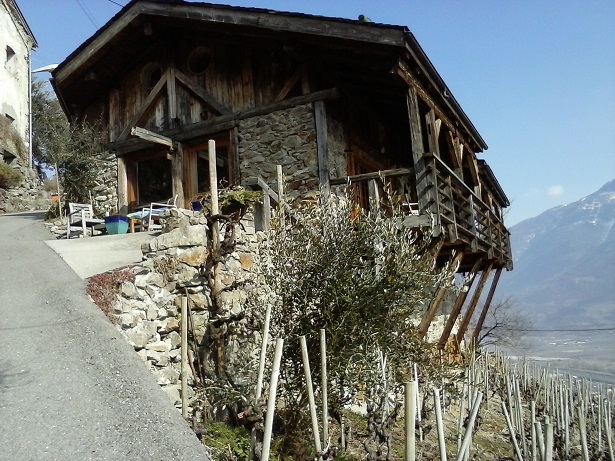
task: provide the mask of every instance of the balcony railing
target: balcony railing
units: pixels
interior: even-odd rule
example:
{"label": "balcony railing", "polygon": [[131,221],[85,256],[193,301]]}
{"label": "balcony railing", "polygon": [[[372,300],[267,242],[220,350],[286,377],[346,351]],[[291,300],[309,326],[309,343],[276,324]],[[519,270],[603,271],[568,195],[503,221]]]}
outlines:
{"label": "balcony railing", "polygon": [[[433,216],[434,234],[443,240],[447,244],[466,247],[464,251],[472,253],[485,254],[489,260],[495,259],[506,265],[511,259],[509,233],[495,210],[491,208],[440,159],[432,155],[425,155],[425,169],[421,174],[424,180],[419,183],[424,185],[422,190],[417,190],[415,170],[405,168],[375,172],[330,180],[331,186],[348,184],[362,191],[354,195],[364,200],[367,191],[371,203],[378,203],[381,210],[396,203],[410,215]],[[358,203],[366,208],[369,203]]]}

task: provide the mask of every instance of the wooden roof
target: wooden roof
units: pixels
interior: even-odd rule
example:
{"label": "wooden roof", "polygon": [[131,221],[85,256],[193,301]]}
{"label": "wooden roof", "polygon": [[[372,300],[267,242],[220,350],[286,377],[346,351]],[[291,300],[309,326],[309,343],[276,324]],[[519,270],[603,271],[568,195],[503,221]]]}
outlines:
{"label": "wooden roof", "polygon": [[53,73],[54,86],[66,111],[71,113],[71,106],[83,103],[116,84],[124,70],[134,62],[148,45],[148,38],[143,32],[143,25],[148,22],[155,22],[170,31],[188,28],[207,28],[211,33],[229,40],[244,40],[250,43],[264,41],[286,49],[296,48],[318,57],[318,64],[325,69],[332,80],[344,81],[344,87],[361,95],[369,104],[373,104],[391,113],[391,118],[407,117],[405,91],[410,73],[425,89],[426,96],[441,109],[442,117],[458,130],[464,132],[476,152],[487,149],[487,145],[449,90],[439,74],[407,27],[311,15],[197,2],[192,3],[176,0],[133,0],[97,32],[66,58]]}

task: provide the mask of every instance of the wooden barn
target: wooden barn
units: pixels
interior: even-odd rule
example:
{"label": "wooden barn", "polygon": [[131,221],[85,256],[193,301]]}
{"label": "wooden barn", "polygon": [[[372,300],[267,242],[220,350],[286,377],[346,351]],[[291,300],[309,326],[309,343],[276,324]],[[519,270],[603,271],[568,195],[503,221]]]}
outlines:
{"label": "wooden barn", "polygon": [[[470,286],[478,278],[477,291],[481,292],[489,276],[494,273],[491,295],[503,268],[512,269],[509,235],[503,223],[503,209],[510,204],[487,162],[476,157],[488,147],[407,27],[360,21],[194,2],[150,0],[133,0],[53,71],[53,85],[64,109],[71,119],[100,121],[117,160],[117,193],[120,211],[127,212],[178,195],[180,204],[188,207],[192,198],[208,190],[207,142],[216,140],[218,176],[231,185],[245,185],[249,178],[259,177],[272,187],[276,182],[276,165],[283,165],[288,188],[297,196],[318,189],[323,194],[351,182],[358,203],[368,207],[370,196],[388,200],[387,193],[400,197],[418,223],[425,216],[432,216],[441,261],[453,258]],[[440,342],[443,347],[464,304],[466,291],[458,297]],[[443,297],[436,295],[420,326],[425,334]],[[462,339],[478,299],[473,296],[457,337]]]}

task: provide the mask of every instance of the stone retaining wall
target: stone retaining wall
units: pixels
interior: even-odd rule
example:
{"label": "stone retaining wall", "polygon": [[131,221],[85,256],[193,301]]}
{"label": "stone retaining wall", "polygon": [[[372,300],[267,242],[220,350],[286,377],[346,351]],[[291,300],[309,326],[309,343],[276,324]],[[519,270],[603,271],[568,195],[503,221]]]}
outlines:
{"label": "stone retaining wall", "polygon": [[[236,246],[222,261],[220,275],[222,289],[218,306],[213,305],[207,273],[209,255],[207,222],[203,216],[193,216],[190,211],[175,209],[164,219],[164,233],[143,244],[142,249],[145,260],[140,264],[129,269],[135,276],[134,282],[123,282],[113,312],[116,325],[155,375],[158,383],[176,405],[180,406],[180,326],[181,297],[188,296],[192,326],[199,356],[197,360],[191,347],[190,356],[193,363],[201,362],[207,378],[213,382],[219,372],[232,377],[240,377],[247,362],[254,358],[249,355],[258,352],[262,336],[261,332],[264,309],[247,308],[249,297],[263,286],[256,270],[258,257],[256,232],[251,218],[245,219],[236,228]],[[188,375],[188,383],[194,387],[195,379],[191,371]],[[196,392],[190,387],[188,398],[192,401]]]}

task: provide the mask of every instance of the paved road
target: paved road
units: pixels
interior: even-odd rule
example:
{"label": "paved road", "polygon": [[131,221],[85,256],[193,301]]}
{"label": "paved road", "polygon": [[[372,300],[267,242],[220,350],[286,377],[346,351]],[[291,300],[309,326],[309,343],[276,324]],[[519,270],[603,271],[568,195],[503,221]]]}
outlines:
{"label": "paved road", "polygon": [[136,354],[86,295],[84,283],[44,241],[52,237],[42,223],[42,212],[0,216],[0,460],[12,461],[159,460],[207,460],[205,451]]}

